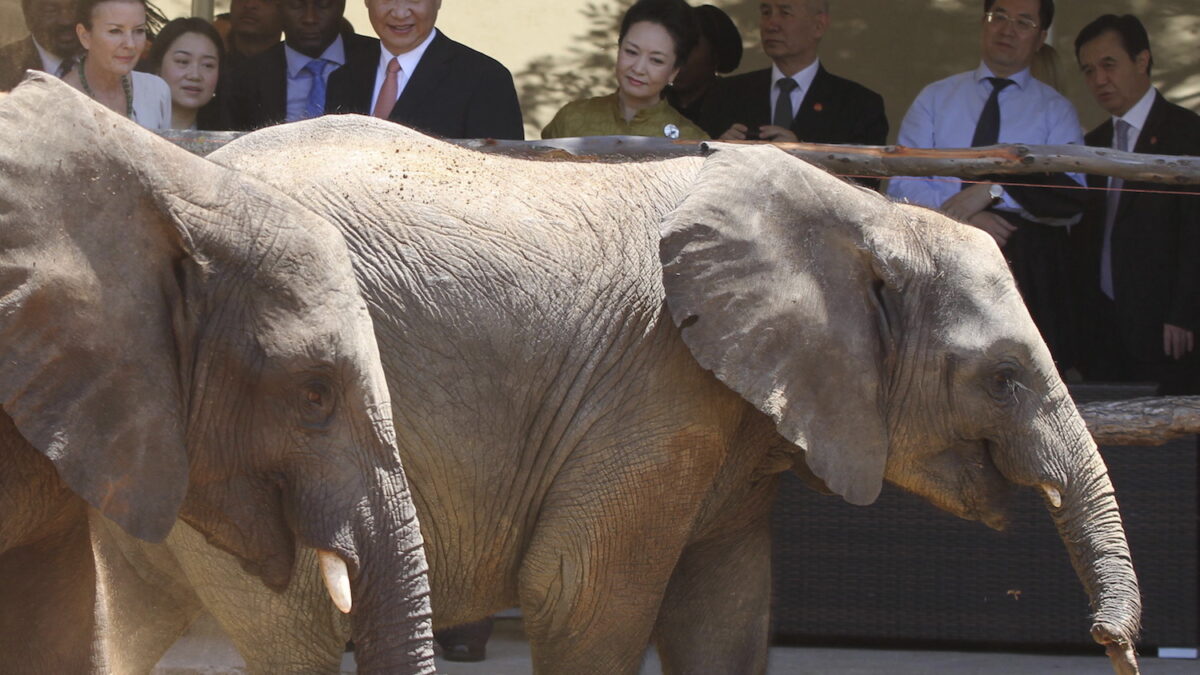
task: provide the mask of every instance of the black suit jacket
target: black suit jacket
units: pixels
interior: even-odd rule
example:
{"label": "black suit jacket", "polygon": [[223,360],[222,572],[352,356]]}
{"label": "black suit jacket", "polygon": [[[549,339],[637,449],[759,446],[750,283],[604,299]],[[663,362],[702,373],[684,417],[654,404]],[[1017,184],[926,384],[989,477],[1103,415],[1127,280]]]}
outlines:
{"label": "black suit jacket", "polygon": [[[790,128],[801,142],[841,144],[885,145],[889,129],[882,96],[857,83],[831,74],[821,65],[803,100]],[[770,125],[773,112],[770,108],[771,72],[769,68],[723,79],[709,97],[700,115],[699,125],[713,138],[717,138],[735,123],[745,124],[753,134],[761,125]]]}
{"label": "black suit jacket", "polygon": [[[1141,363],[1163,362],[1162,325],[1168,323],[1195,331],[1200,330],[1200,191],[1195,186],[1179,187],[1127,181],[1125,190],[1169,191],[1173,194],[1122,193],[1112,235],[1112,256],[1115,309],[1124,344]],[[1200,115],[1171,103],[1157,93],[1134,152],[1169,155],[1200,155]],[[1072,233],[1084,299],[1094,308],[1102,296],[1099,287],[1099,270],[1106,211],[1106,194],[1102,189],[1090,192],[1084,218]],[[1112,148],[1113,124],[1111,118],[1084,137],[1088,146]],[[1088,176],[1089,187],[1107,188],[1106,176]]]}
{"label": "black suit jacket", "polygon": [[[496,60],[450,39],[438,31],[412,74],[388,119],[424,132],[448,138],[491,138],[524,140],[524,128],[512,74]],[[339,69],[329,78],[325,112],[369,114],[381,49],[378,39],[373,41],[372,57],[357,67]]]}
{"label": "black suit jacket", "polygon": [[[264,52],[244,61],[238,69],[229,73],[232,81],[229,87],[228,122],[234,130],[250,130],[283,122],[286,118],[287,96],[287,64],[283,41]],[[373,38],[351,33],[342,33],[346,63],[329,75],[332,82],[333,74],[347,68],[356,67],[371,59],[371,48],[378,43]]]}
{"label": "black suit jacket", "polygon": [[31,35],[25,38],[0,47],[0,91],[8,91],[12,89],[23,80],[25,71],[30,69],[39,70],[44,68]]}

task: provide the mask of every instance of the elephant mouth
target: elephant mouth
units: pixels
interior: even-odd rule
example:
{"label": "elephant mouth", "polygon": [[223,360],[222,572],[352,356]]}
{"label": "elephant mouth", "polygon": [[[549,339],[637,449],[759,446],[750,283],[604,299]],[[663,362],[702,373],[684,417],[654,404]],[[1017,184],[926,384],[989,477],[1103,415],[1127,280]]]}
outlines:
{"label": "elephant mouth", "polygon": [[908,488],[937,507],[966,520],[981,522],[989,528],[999,531],[1005,530],[1009,523],[1009,511],[1014,485],[1006,479],[993,460],[994,447],[990,441],[980,439],[959,442],[941,452],[922,465],[919,485]]}

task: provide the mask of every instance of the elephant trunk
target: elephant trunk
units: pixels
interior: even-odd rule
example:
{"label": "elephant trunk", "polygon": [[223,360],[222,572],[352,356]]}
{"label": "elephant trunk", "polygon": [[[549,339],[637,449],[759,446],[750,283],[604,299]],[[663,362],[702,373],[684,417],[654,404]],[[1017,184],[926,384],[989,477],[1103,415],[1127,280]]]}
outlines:
{"label": "elephant trunk", "polygon": [[357,569],[350,579],[350,589],[353,605],[351,620],[358,672],[377,672],[423,674],[435,672],[432,642],[432,614],[427,564],[415,509],[406,485],[389,480],[372,492],[368,515],[358,523],[353,534],[358,562]]}
{"label": "elephant trunk", "polygon": [[1068,551],[1072,564],[1088,595],[1094,612],[1091,632],[1094,639],[1105,646],[1118,674],[1138,672],[1132,644],[1140,632],[1141,600],[1136,576],[1111,481],[1095,444],[1073,406],[1068,405],[1062,414],[1069,416],[1065,428],[1070,429],[1072,461],[1065,462],[1060,507],[1055,492],[1058,486],[1044,486],[1048,507]]}

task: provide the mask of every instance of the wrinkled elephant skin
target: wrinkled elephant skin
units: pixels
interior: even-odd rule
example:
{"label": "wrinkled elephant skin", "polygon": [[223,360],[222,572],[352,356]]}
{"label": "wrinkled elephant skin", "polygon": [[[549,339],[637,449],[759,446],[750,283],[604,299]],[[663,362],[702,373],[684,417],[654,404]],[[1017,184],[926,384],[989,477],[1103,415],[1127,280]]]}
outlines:
{"label": "wrinkled elephant skin", "polygon": [[[0,587],[20,588],[22,568],[31,571],[49,604],[70,596],[64,617],[86,614],[69,646],[54,645],[55,632],[31,627],[3,640],[44,639],[47,652],[62,652],[63,672],[78,672],[83,658],[93,670],[139,670],[153,664],[161,638],[146,639],[153,647],[114,646],[118,663],[85,651],[112,638],[140,640],[144,633],[124,633],[147,568],[173,565],[169,551],[136,556],[87,524],[109,521],[126,535],[150,542],[162,541],[181,518],[268,586],[282,591],[290,583],[298,546],[329,552],[342,598],[349,585],[352,629],[362,671],[426,673],[433,670],[428,581],[419,525],[396,447],[389,396],[371,320],[341,234],[274,187],[190,155],[102,107],[51,76],[34,74],[0,101],[0,403],[5,424],[0,427],[0,505],[5,506],[0,542]],[[18,625],[37,601],[33,587],[0,597],[0,626]],[[179,633],[200,604],[185,585],[162,612],[179,618],[170,632]]]}
{"label": "wrinkled elephant skin", "polygon": [[1094,607],[1093,633],[1101,643],[1130,647],[1138,631],[1141,599],[1108,475],[994,244],[984,234],[925,209],[895,204],[768,147],[714,146],[708,157],[624,164],[538,162],[478,154],[366,118],[342,117],[269,129],[241,138],[210,156],[213,161],[286,189],[344,233],[371,310],[393,401],[400,452],[412,482],[430,563],[435,624],[449,627],[519,603],[538,672],[637,672],[646,642],[656,643],[668,672],[761,672],[765,669],[769,599],[769,509],[778,473],[791,466],[811,483],[859,505],[873,502],[885,479],[959,516],[1003,528],[1006,501],[1021,486],[1041,490]]}

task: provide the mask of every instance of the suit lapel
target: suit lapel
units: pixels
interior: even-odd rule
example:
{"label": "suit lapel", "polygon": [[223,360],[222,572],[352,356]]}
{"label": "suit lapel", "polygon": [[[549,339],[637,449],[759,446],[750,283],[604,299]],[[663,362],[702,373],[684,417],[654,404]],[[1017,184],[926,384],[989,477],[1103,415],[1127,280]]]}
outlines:
{"label": "suit lapel", "polygon": [[[1091,138],[1089,144],[1093,147],[1102,148],[1111,148],[1113,143],[1113,127],[1112,118],[1110,117],[1090,134]],[[1088,174],[1087,179],[1090,186],[1096,188],[1103,188],[1107,187],[1109,177],[1100,175]]]}
{"label": "suit lapel", "polygon": [[819,65],[818,70],[809,88],[800,104],[800,108],[794,118],[791,129],[800,141],[815,137],[824,137],[819,133],[827,123],[828,116],[824,111],[829,104],[828,100],[832,92],[831,79],[823,65]]}
{"label": "suit lapel", "polygon": [[[23,69],[43,70],[44,65],[31,36],[24,42],[25,57],[23,65]],[[53,76],[57,73],[51,73]]]}
{"label": "suit lapel", "polygon": [[[1152,105],[1133,151],[1138,153],[1149,154],[1164,154],[1162,150],[1165,134],[1169,133],[1166,123],[1166,107],[1164,99],[1156,92]],[[1121,195],[1117,211],[1118,220],[1122,219],[1129,209],[1133,208],[1139,197],[1138,193],[1126,192]],[[1134,189],[1144,185],[1132,181],[1124,187]],[[1110,130],[1109,137],[1110,148],[1112,135]]]}
{"label": "suit lapel", "polygon": [[[745,123],[753,126],[753,120],[761,120],[760,125],[770,125],[773,121],[773,112],[771,108],[771,95],[774,84],[772,80],[772,70],[768,68],[760,71],[762,77],[757,77],[752,83],[752,92],[748,92],[747,100],[755,101],[753,114]],[[734,120],[740,122],[743,120]]]}
{"label": "suit lapel", "polygon": [[281,122],[287,117],[287,96],[288,76],[283,42],[277,46],[277,53],[264,63],[263,79],[259,82],[263,89],[262,95],[263,111],[266,121]]}
{"label": "suit lapel", "polygon": [[428,107],[438,87],[448,78],[451,69],[450,64],[453,58],[452,42],[439,30],[418,63],[416,70],[412,74],[389,117],[393,121],[403,121],[412,119],[412,114],[424,107]]}

